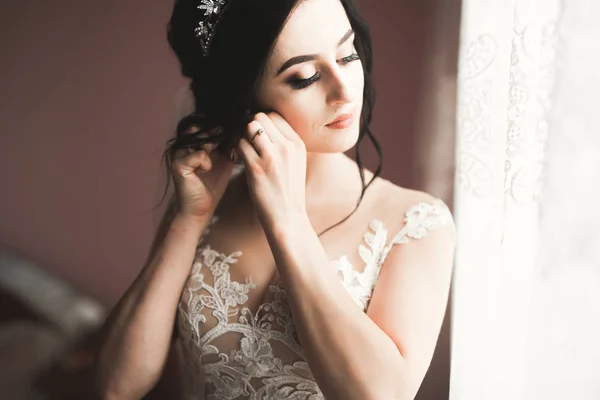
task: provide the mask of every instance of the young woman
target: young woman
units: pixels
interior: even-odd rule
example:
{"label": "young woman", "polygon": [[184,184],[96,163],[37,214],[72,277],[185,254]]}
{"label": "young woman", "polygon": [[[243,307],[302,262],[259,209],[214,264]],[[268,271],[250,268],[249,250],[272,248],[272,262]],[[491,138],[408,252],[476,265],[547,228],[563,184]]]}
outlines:
{"label": "young woman", "polygon": [[[168,28],[168,40],[178,57],[194,97],[194,113],[183,119],[165,155],[176,191],[143,269],[105,323],[106,335],[98,360],[98,387],[104,399],[140,399],[159,380],[171,343],[179,343],[183,360],[185,399],[329,399],[360,400],[413,399],[430,364],[447,303],[455,242],[453,219],[444,202],[425,193],[397,186],[361,166],[357,147],[357,162],[343,154],[368,136],[380,150],[369,128],[373,103],[369,31],[352,0],[177,0]],[[235,174],[235,163],[242,165],[240,173]]]}

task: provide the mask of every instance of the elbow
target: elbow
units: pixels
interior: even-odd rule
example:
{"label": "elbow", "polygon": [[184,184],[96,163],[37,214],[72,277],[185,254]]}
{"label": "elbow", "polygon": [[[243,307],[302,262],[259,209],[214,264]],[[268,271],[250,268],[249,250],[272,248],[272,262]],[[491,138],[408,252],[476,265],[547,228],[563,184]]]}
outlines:
{"label": "elbow", "polygon": [[132,397],[127,395],[122,389],[120,390],[114,382],[113,382],[101,373],[95,373],[94,375],[93,386],[92,390],[94,395],[94,400],[120,400],[131,399]]}
{"label": "elbow", "polygon": [[409,397],[406,392],[397,387],[391,386],[380,388],[374,388],[367,393],[362,399],[369,400],[414,400],[414,396]]}
{"label": "elbow", "polygon": [[97,384],[99,383],[95,382],[92,390],[93,392],[93,396],[94,400],[123,400],[127,398],[123,393],[120,393],[113,388],[111,388],[107,385]]}
{"label": "elbow", "polygon": [[139,400],[149,392],[153,387],[154,379],[147,379],[143,381],[136,379],[122,379],[121,374],[117,373],[113,370],[109,370],[105,368],[100,368],[94,371],[92,385],[94,396],[94,400]]}
{"label": "elbow", "polygon": [[103,392],[101,393],[97,393],[96,397],[96,400],[122,400],[127,398],[123,396],[116,393],[107,392]]}
{"label": "elbow", "polygon": [[130,390],[125,390],[127,389],[108,385],[97,385],[95,392],[95,400],[137,400],[142,398],[146,393],[140,393],[136,394]]}
{"label": "elbow", "polygon": [[416,384],[416,380],[410,379],[406,373],[392,373],[384,377],[375,385],[369,385],[363,398],[366,400],[414,400],[417,394],[420,385]]}
{"label": "elbow", "polygon": [[98,352],[94,366],[92,376],[92,386],[95,399],[102,400],[138,400],[144,397],[147,393],[151,391],[161,378],[163,363],[152,362],[142,359],[131,354],[127,357],[123,356],[115,358],[114,353],[105,348]]}
{"label": "elbow", "polygon": [[131,383],[126,383],[120,380],[112,380],[104,381],[97,380],[94,386],[95,400],[138,400],[143,398],[147,393],[151,391],[154,385],[140,382],[136,385],[131,385]]}
{"label": "elbow", "polygon": [[404,400],[404,398],[400,397],[398,391],[388,387],[372,388],[362,397],[365,400]]}
{"label": "elbow", "polygon": [[369,400],[414,400],[417,394],[420,385],[412,385],[401,378],[373,390],[366,398]]}

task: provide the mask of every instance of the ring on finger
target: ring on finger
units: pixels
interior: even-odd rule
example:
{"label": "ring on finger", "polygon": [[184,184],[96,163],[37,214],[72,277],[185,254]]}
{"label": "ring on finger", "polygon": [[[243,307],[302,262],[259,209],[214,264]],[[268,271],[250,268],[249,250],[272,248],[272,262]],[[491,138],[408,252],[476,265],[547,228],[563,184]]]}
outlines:
{"label": "ring on finger", "polygon": [[253,143],[257,136],[258,136],[263,133],[264,133],[264,129],[261,127],[257,129],[249,143],[253,144]]}

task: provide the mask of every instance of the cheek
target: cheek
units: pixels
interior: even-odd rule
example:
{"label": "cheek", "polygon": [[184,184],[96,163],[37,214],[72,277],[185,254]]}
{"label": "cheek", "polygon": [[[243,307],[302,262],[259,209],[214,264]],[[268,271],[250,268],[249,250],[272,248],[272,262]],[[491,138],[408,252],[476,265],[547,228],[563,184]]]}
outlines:
{"label": "cheek", "polygon": [[357,64],[356,68],[352,68],[351,77],[353,85],[357,90],[358,94],[362,95],[362,94],[364,87],[364,71],[362,67],[362,65],[360,61],[356,61],[356,65]]}
{"label": "cheek", "polygon": [[312,92],[312,96],[308,93],[301,95],[297,94],[289,96],[282,100],[279,113],[283,116],[293,129],[303,138],[311,132],[318,125],[319,121],[318,119],[323,113],[322,109],[319,108],[319,101],[315,98],[316,94]]}
{"label": "cheek", "polygon": [[302,138],[309,131],[310,123],[310,119],[314,117],[314,104],[311,109],[310,96],[303,96],[298,93],[292,93],[279,87],[262,87],[259,90],[259,104],[262,109],[270,111],[274,111],[281,115]]}

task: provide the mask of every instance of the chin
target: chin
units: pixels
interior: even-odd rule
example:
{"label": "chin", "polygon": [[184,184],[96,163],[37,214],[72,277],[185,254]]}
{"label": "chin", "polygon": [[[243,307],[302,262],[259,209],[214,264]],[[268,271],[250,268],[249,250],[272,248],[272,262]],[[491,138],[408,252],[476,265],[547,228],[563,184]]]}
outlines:
{"label": "chin", "polygon": [[331,129],[325,128],[322,134],[311,143],[307,143],[307,152],[324,153],[343,153],[353,148],[357,144],[359,133],[359,125],[356,124],[346,129]]}

